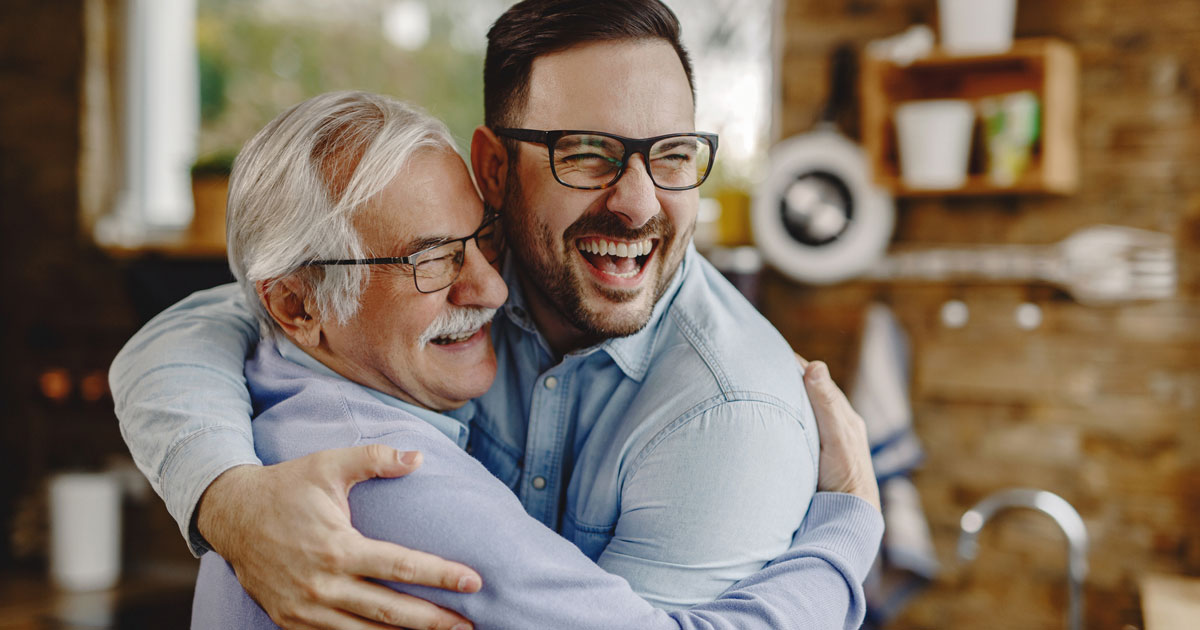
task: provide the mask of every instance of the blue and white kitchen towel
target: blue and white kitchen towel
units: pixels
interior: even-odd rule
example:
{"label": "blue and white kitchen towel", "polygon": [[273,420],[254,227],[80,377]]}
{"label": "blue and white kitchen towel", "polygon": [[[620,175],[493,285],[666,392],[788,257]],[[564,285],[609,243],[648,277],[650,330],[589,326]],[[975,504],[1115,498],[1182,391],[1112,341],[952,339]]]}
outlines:
{"label": "blue and white kitchen towel", "polygon": [[881,625],[896,615],[906,602],[937,575],[939,568],[928,525],[917,491],[908,474],[923,460],[923,451],[912,426],[913,413],[909,395],[910,373],[910,350],[907,336],[889,308],[877,303],[870,306],[866,315],[856,375],[850,395],[852,405],[866,423],[875,471],[880,485],[881,501],[886,528],[879,558],[866,582],[868,606],[868,625]]}

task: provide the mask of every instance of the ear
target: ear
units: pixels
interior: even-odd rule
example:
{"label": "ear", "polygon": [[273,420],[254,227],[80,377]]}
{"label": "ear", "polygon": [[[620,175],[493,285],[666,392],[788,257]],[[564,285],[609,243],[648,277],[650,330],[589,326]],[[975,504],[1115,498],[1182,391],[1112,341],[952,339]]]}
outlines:
{"label": "ear", "polygon": [[485,202],[495,208],[500,208],[504,198],[508,168],[508,153],[500,139],[490,128],[482,125],[476,128],[472,137],[470,154],[473,174]]}
{"label": "ear", "polygon": [[321,337],[321,323],[314,315],[314,305],[308,297],[301,281],[293,275],[273,281],[259,281],[256,286],[259,297],[267,312],[289,338],[299,346],[314,348],[319,345]]}

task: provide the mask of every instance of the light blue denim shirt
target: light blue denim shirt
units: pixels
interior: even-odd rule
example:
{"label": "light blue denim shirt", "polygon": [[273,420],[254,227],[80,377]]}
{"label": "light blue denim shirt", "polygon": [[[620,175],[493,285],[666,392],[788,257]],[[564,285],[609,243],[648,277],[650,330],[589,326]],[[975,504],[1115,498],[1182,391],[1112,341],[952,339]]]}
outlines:
{"label": "light blue denim shirt", "polygon": [[691,249],[642,331],[567,354],[558,361],[530,318],[512,263],[504,267],[511,295],[492,328],[501,377],[473,409],[470,452],[518,495],[529,514],[563,535],[604,568],[628,579],[635,590],[657,606],[674,609],[710,600],[787,549],[815,491],[819,444],[815,423],[793,352],[770,324],[703,258]]}
{"label": "light blue denim shirt", "polygon": [[[554,359],[526,314],[518,286],[510,277],[511,298],[492,328],[501,369],[494,387],[483,397],[454,415],[470,426],[469,450],[498,478],[513,489],[530,515],[563,535],[604,568],[626,578],[638,593],[661,608],[682,607],[711,599],[788,549],[815,493],[818,447],[815,424],[791,350],[777,332],[695,251],[691,250],[644,330]],[[225,469],[243,463],[257,463],[250,430],[250,403],[241,369],[259,331],[236,288],[224,287],[196,294],[157,317],[125,346],[109,373],[123,434],[136,460],[199,554],[205,546],[189,524],[202,491]]]}

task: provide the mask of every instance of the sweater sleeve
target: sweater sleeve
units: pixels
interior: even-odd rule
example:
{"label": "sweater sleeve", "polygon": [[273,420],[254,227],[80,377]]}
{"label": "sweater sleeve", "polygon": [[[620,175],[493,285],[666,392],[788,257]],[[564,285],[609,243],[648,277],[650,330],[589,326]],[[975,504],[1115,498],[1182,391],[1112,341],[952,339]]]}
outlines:
{"label": "sweater sleeve", "polygon": [[861,583],[874,558],[883,531],[882,517],[869,504],[847,494],[818,493],[791,548],[765,568],[729,588],[713,601],[673,612],[656,609],[636,594],[627,580],[604,571],[568,542],[526,514],[517,498],[477,462],[454,447],[448,440],[420,439],[397,434],[384,439],[398,448],[418,448],[428,454],[420,470],[401,479],[373,480],[357,485],[350,497],[354,523],[365,535],[420,549],[474,567],[483,576],[484,590],[471,595],[401,584],[390,585],[461,613],[482,628],[567,628],[578,630],[619,628],[741,630],[857,628],[863,618],[864,608]]}

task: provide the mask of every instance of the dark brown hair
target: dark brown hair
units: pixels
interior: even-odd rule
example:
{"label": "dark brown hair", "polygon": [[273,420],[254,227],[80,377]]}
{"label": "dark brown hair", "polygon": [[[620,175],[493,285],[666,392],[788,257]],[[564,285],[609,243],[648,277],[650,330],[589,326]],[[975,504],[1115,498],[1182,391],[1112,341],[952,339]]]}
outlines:
{"label": "dark brown hair", "polygon": [[690,60],[680,40],[680,26],[675,14],[659,0],[526,0],[509,8],[490,28],[484,67],[484,94],[485,124],[492,128],[516,125],[527,97],[532,64],[536,58],[583,43],[628,39],[660,39],[670,43],[678,55],[694,95],[695,91]]}

